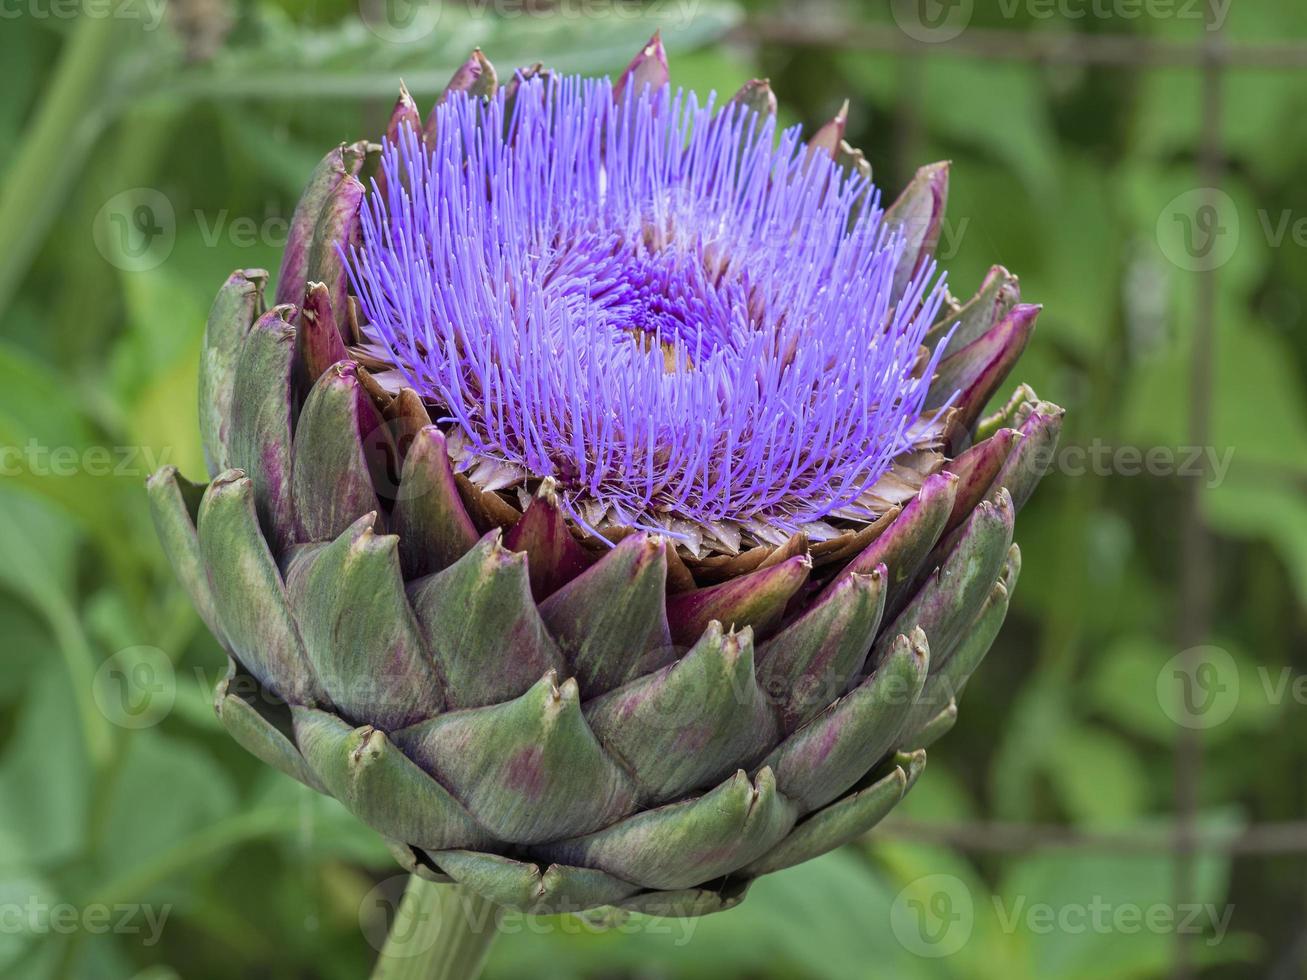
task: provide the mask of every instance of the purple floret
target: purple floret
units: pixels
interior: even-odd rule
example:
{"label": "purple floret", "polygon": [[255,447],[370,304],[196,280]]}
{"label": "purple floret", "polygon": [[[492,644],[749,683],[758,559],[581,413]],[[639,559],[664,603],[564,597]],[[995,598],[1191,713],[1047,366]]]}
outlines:
{"label": "purple floret", "polygon": [[435,140],[428,146],[410,129],[383,150],[384,194],[373,194],[362,212],[362,243],[346,260],[370,335],[406,379],[461,435],[465,468],[494,460],[530,479],[553,477],[564,505],[577,517],[606,510],[609,522],[645,527],[754,521],[792,532],[837,510],[844,514],[909,445],[909,429],[921,416],[933,367],[919,371],[918,350],[945,297],[931,264],[895,303],[892,278],[905,246],[883,223],[878,193],[864,177],[847,174],[822,153],[809,154],[796,128],[777,133],[774,123],[737,106],[700,105],[693,94],[646,90],[614,100],[609,80],[555,78],[524,81],[508,107],[503,93],[488,101],[456,95],[440,107]]}

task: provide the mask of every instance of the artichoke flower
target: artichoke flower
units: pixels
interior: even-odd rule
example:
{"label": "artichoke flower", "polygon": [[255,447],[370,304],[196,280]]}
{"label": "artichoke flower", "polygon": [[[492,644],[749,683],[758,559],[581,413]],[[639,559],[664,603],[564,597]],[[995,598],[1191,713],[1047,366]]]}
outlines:
{"label": "artichoke flower", "polygon": [[769,84],[753,80],[725,104],[673,90],[656,36],[615,83],[523,68],[504,86],[478,50],[425,119],[403,89],[383,140],[333,148],[313,174],[295,213],[271,308],[265,308],[266,272],[239,270],[221,288],[204,332],[199,416],[211,480],[194,486],[166,467],[148,482],[154,520],[175,572],[231,661],[215,697],[222,724],[253,755],[339,802],[388,841],[402,866],[429,881],[456,882],[494,904],[539,913],[615,907],[667,915],[701,915],[738,904],[751,882],[862,836],[904,796],[925,766],[925,747],[955,724],[958,697],[1001,627],[1020,567],[1013,520],[1049,464],[1063,412],[1021,385],[998,413],[981,418],[1030,338],[1039,307],[1019,303],[1017,279],[996,265],[970,301],[954,301],[933,261],[947,194],[948,165],[929,165],[885,208],[864,157],[844,141],[844,113],[804,140],[798,129],[778,130]]}

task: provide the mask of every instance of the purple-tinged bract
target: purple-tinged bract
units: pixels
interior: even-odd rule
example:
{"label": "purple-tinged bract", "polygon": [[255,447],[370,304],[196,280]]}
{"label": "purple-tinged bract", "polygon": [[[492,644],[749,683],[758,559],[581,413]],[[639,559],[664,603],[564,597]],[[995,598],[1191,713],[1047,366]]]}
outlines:
{"label": "purple-tinged bract", "polygon": [[615,95],[608,79],[550,78],[523,81],[510,103],[455,95],[438,107],[434,139],[425,144],[410,126],[382,150],[383,193],[373,194],[362,212],[362,242],[345,260],[377,351],[453,425],[462,468],[497,472],[500,487],[551,476],[572,518],[660,529],[746,520],[793,532],[832,513],[858,518],[857,500],[911,444],[910,430],[921,417],[935,363],[922,367],[917,354],[945,296],[930,262],[898,297],[893,278],[905,250],[903,235],[883,222],[878,193],[864,176],[846,173],[826,154],[809,153],[796,128],[777,133],[774,121],[735,105],[721,109],[665,87]]}

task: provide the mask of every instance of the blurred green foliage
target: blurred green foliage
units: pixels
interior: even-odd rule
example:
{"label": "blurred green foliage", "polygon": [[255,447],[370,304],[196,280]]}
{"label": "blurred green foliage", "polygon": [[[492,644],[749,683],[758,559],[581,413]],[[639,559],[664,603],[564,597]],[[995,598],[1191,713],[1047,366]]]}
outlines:
{"label": "blurred green foliage", "polygon": [[[496,17],[446,1],[435,31],[401,44],[346,1],[174,0],[157,30],[140,16],[59,16],[39,0],[10,7],[0,34],[0,242],[0,447],[0,633],[0,975],[18,977],[361,977],[375,954],[375,884],[398,873],[383,846],[337,806],[263,767],[221,733],[208,702],[223,663],[156,549],[140,484],[158,462],[203,472],[194,412],[198,339],[210,295],[233,267],[277,267],[280,229],[314,160],[333,142],[380,130],[399,76],[427,102],[474,43],[503,68],[540,59],[566,71],[615,71],[661,22],[679,84],[727,91],[751,75],[770,75],[788,121],[817,124],[851,98],[850,141],[864,148],[886,193],[904,184],[916,162],[954,160],[945,261],[955,292],[966,296],[994,261],[1020,273],[1024,295],[1047,306],[1020,374],[1068,410],[1064,447],[1186,447],[1195,441],[1190,366],[1199,292],[1194,274],[1175,264],[1168,202],[1194,188],[1202,115],[1198,72],[954,57],[945,45],[909,57],[722,39],[733,26],[784,8],[661,3],[639,16],[584,17],[558,10]],[[1228,474],[1133,473],[1124,465],[1082,471],[1066,455],[1021,519],[1026,569],[1007,628],[969,691],[958,726],[895,819],[964,824],[984,820],[1065,824],[1078,830],[1146,832],[1170,819],[1176,726],[1157,679],[1177,652],[1185,481],[1201,480],[1201,516],[1215,536],[1210,643],[1229,653],[1239,693],[1225,722],[1202,730],[1200,824],[1212,840],[1304,815],[1304,704],[1280,685],[1307,670],[1307,411],[1305,407],[1307,247],[1290,229],[1307,215],[1307,89],[1293,73],[1252,68],[1226,74],[1222,131],[1238,248],[1218,271],[1209,446]],[[576,920],[511,921],[488,966],[488,976],[1082,978],[1167,976],[1177,928],[1043,924],[1032,907],[1165,909],[1174,902],[1174,863],[1166,854],[1055,851],[999,856],[913,842],[888,827],[864,844],[762,881],[739,910],[685,925],[638,919],[607,931]],[[1201,854],[1190,899],[1234,915],[1191,938],[1195,960],[1212,976],[1302,975],[1305,857],[1230,856]],[[1020,31],[1111,32],[1199,42],[1202,27],[1181,17],[1044,18],[1039,4],[976,8],[973,27]],[[1227,41],[1307,41],[1307,9],[1247,0],[1228,11]],[[132,218],[143,193],[161,195],[172,215],[160,251],[122,251],[111,218]],[[903,935],[903,908],[931,908],[961,942],[945,956],[922,955]],[[127,711],[110,697],[137,669],[168,678],[154,702]],[[867,1],[821,8],[823,22],[893,26],[885,5]],[[101,906],[114,913],[103,931],[86,912]],[[940,880],[952,904],[928,905]],[[73,909],[65,929],[47,911]],[[147,911],[167,916],[155,936]]]}

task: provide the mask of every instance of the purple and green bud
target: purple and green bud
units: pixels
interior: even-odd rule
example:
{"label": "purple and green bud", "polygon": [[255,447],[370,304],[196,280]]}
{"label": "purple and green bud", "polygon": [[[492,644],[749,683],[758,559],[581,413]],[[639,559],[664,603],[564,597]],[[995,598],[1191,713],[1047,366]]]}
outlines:
{"label": "purple and green bud", "polygon": [[561,77],[537,65],[515,72],[501,91],[493,65],[474,51],[426,118],[402,87],[381,144],[343,144],[325,156],[296,208],[271,310],[264,305],[265,272],[235,272],[218,293],[201,344],[200,426],[211,483],[194,486],[166,467],[147,484],[152,517],[176,575],[230,660],[214,702],[223,727],[254,756],[343,805],[384,838],[403,867],[429,880],[458,883],[488,901],[538,914],[613,906],[656,915],[699,915],[734,907],[756,880],[866,835],[914,785],[931,744],[957,722],[959,698],[1002,626],[1021,566],[1015,518],[1052,462],[1064,414],[1025,386],[982,419],[1031,337],[1039,307],[1021,303],[1017,277],[995,265],[970,301],[953,300],[934,264],[947,196],[948,164],[927,165],[885,211],[863,155],[846,142],[847,107],[806,141],[800,129],[777,130],[771,85],[753,80],[723,104],[672,88],[663,44],[656,35],[615,82]]}

